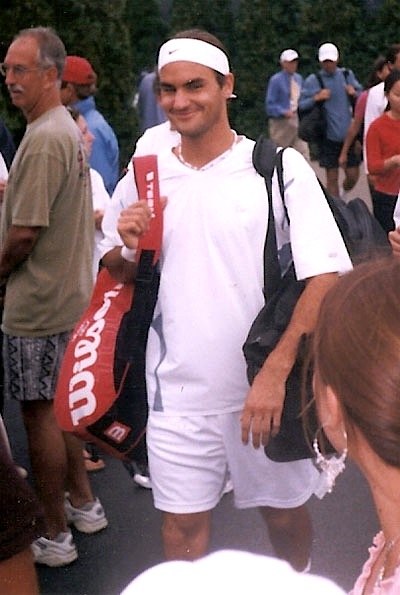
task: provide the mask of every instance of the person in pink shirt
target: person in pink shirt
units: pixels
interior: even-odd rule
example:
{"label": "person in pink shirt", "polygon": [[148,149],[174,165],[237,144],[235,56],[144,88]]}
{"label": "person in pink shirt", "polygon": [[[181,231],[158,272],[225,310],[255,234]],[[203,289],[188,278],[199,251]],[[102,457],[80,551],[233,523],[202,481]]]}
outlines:
{"label": "person in pink shirt", "polygon": [[342,276],[325,297],[321,307],[313,341],[314,367],[314,389],[321,428],[338,453],[338,457],[327,458],[319,438],[314,439],[314,448],[318,455],[317,461],[333,484],[334,467],[340,463],[341,471],[347,454],[356,463],[369,485],[375,505],[381,530],[374,538],[369,557],[350,595],[397,595],[400,591],[400,325],[400,260],[395,257],[370,261],[356,267],[353,271]]}

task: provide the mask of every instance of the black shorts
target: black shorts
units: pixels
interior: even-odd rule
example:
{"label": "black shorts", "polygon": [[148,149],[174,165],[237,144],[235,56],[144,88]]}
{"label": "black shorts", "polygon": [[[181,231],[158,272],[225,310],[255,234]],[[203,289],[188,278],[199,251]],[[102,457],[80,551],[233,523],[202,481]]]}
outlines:
{"label": "black shorts", "polygon": [[379,222],[387,234],[395,229],[394,216],[394,212],[397,199],[397,195],[390,195],[373,189],[371,195],[372,193],[373,212],[375,217]]}
{"label": "black shorts", "polygon": [[[342,142],[338,142],[325,139],[323,143],[319,147],[319,154],[318,158],[320,166],[327,169],[339,168],[338,160],[343,144]],[[362,157],[362,151],[356,151],[353,144],[348,151],[347,167],[356,167],[360,164]]]}

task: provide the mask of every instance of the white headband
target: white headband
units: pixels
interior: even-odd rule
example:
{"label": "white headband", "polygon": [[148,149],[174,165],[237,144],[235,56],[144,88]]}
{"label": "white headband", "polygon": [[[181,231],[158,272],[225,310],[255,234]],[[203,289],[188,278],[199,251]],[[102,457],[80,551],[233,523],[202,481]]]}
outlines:
{"label": "white headband", "polygon": [[166,65],[173,62],[182,61],[192,62],[206,66],[224,75],[228,74],[230,71],[228,59],[225,53],[214,45],[200,40],[188,38],[176,38],[168,41],[161,46],[158,58],[158,69],[160,70]]}

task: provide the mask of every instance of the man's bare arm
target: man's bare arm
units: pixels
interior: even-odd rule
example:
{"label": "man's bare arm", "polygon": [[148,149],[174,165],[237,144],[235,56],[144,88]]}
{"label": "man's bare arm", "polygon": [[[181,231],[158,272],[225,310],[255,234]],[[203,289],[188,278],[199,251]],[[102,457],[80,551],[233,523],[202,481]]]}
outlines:
{"label": "man's bare arm", "polygon": [[393,231],[389,232],[388,236],[392,249],[393,253],[396,257],[400,257],[400,228],[398,228]]}
{"label": "man's bare arm", "polygon": [[3,282],[7,280],[11,273],[16,269],[28,258],[34,247],[40,233],[41,227],[30,227],[16,226],[12,225],[8,231],[0,257],[0,278]]}
{"label": "man's bare arm", "polygon": [[[117,227],[118,232],[126,248],[133,252],[137,249],[139,239],[149,228],[151,213],[146,201],[141,200],[122,210],[118,218]],[[126,283],[133,282],[136,272],[136,264],[127,260],[121,256],[121,247],[114,247],[112,250],[103,256],[102,261],[103,265],[107,267],[111,275],[121,282]]]}
{"label": "man's bare arm", "polygon": [[315,326],[321,302],[325,294],[336,281],[339,276],[335,273],[329,273],[310,278],[296,305],[290,322],[276,347],[266,360],[260,371],[255,378],[247,396],[242,414],[242,440],[246,445],[251,437],[254,448],[267,444],[270,434],[275,435],[279,430],[285,394],[286,381],[295,362],[300,340],[303,334],[308,334],[312,332]]}
{"label": "man's bare arm", "polygon": [[104,255],[101,262],[109,271],[112,276],[118,281],[124,283],[132,283],[134,280],[136,272],[136,265],[134,262],[130,262],[122,258],[121,253],[121,247],[116,247]]}

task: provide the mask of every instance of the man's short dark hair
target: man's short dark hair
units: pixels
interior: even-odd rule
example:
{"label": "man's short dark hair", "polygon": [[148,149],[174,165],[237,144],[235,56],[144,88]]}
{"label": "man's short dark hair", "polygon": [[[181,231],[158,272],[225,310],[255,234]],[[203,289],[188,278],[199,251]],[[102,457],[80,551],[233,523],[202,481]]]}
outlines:
{"label": "man's short dark hair", "polygon": [[388,63],[393,64],[395,63],[397,56],[400,52],[400,44],[396,43],[397,44],[392,44],[387,50],[386,55],[386,59]]}

